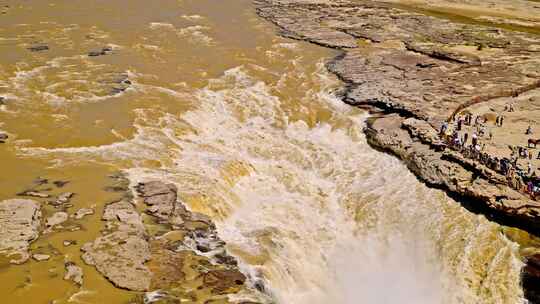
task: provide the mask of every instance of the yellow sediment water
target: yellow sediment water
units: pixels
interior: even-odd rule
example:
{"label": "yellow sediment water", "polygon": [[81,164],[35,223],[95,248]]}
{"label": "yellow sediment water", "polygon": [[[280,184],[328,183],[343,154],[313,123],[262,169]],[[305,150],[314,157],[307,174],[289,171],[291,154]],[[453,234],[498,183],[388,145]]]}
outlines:
{"label": "yellow sediment water", "polygon": [[[534,251],[535,240],[519,230],[509,230],[512,241],[503,233],[507,229],[469,212],[446,195],[423,185],[396,159],[369,148],[361,129],[368,114],[344,104],[333,94],[341,84],[325,70],[324,63],[336,52],[276,36],[274,27],[257,17],[249,1],[139,1],[62,1],[48,2],[31,0],[26,2],[6,1],[6,13],[0,16],[0,96],[6,97],[6,105],[0,107],[0,129],[9,132],[10,140],[0,146],[0,199],[8,199],[29,188],[37,177],[71,181],[61,189],[49,183],[50,193],[75,192],[69,214],[80,208],[95,206],[95,214],[80,220],[69,219],[66,229],[43,235],[31,246],[31,252],[52,254],[51,260],[15,266],[2,261],[0,276],[4,303],[126,303],[136,294],[115,288],[92,267],[83,264],[79,247],[100,235],[102,206],[124,194],[105,190],[117,182],[108,176],[123,171],[133,182],[162,178],[178,185],[180,198],[192,209],[214,217],[220,234],[253,282],[261,280],[269,297],[277,303],[521,303],[523,294],[519,280],[522,265],[518,240]],[[83,266],[84,283],[81,289],[63,279],[65,260]],[[104,47],[113,49],[109,55],[90,57],[86,54]],[[49,50],[31,53],[27,47],[47,43]],[[44,218],[56,211],[42,198]],[[151,233],[162,228],[145,219]],[[63,240],[77,240],[77,245],[63,246]]]}

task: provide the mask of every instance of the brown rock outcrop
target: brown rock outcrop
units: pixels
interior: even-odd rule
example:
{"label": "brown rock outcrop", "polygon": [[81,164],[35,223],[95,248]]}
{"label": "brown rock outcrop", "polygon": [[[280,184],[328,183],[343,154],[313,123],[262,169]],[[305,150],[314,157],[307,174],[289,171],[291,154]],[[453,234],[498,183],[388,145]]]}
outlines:
{"label": "brown rock outcrop", "polygon": [[[139,184],[136,188],[138,194],[147,206],[146,212],[154,217],[158,223],[170,227],[170,231],[154,236],[150,244],[152,256],[148,266],[153,274],[151,289],[166,289],[175,286],[196,290],[188,295],[189,301],[199,301],[203,302],[221,299],[228,294],[233,294],[245,288],[246,276],[239,271],[236,259],[227,253],[224,242],[219,238],[215,225],[210,218],[202,214],[189,211],[186,207],[178,198],[176,186],[158,181],[151,181],[146,183]],[[175,292],[170,292],[162,297],[179,299]]]}
{"label": "brown rock outcrop", "polygon": [[[482,24],[458,23],[413,12],[379,1],[299,1],[255,0],[258,14],[277,25],[285,36],[343,50],[341,54],[328,63],[328,68],[346,83],[345,102],[353,105],[377,107],[385,113],[371,118],[365,130],[370,144],[378,148],[392,153],[404,160],[410,169],[428,183],[483,204],[502,215],[522,222],[521,228],[540,231],[540,204],[511,188],[502,176],[479,163],[465,158],[456,152],[444,149],[444,144],[437,134],[441,124],[469,106],[501,97],[511,97],[540,88],[540,54],[535,50],[540,44],[540,38],[525,32],[507,30]],[[316,33],[321,28],[336,35],[325,35],[324,42]]]}
{"label": "brown rock outcrop", "polygon": [[227,253],[224,242],[218,237],[216,228],[211,219],[202,214],[191,212],[178,200],[177,189],[175,185],[157,181],[151,181],[135,186],[138,196],[146,205],[146,212],[150,217],[143,222],[141,216],[137,211],[132,195],[127,194],[125,199],[106,205],[102,218],[105,223],[102,235],[92,242],[85,244],[81,249],[84,253],[82,257],[86,264],[92,265],[117,287],[138,291],[143,291],[148,293],[138,295],[132,302],[137,303],[148,303],[149,298],[172,302],[185,301],[204,303],[215,300],[226,303],[227,295],[248,289],[245,285],[246,277],[239,270],[236,259]]}
{"label": "brown rock outcrop", "polygon": [[82,257],[86,264],[92,265],[117,287],[123,288],[136,291],[145,291],[149,290],[152,275],[145,264],[150,258],[150,248],[147,239],[146,233],[140,217],[135,208],[130,202],[123,201],[119,201],[107,205],[104,211],[103,220],[107,221],[105,234],[92,242],[84,245],[81,249],[84,253]]}
{"label": "brown rock outcrop", "polygon": [[83,273],[82,268],[76,265],[75,263],[71,262],[66,262],[64,266],[65,266],[65,268],[66,272],[64,276],[64,280],[69,280],[73,282],[79,286],[82,286],[83,282]]}
{"label": "brown rock outcrop", "polygon": [[[462,112],[480,104],[496,101],[500,105],[488,108],[493,121],[505,105],[516,103],[516,97],[523,95],[519,102],[526,107],[522,117],[513,117],[514,122],[529,121],[529,129],[533,120],[528,110],[538,108],[540,97],[540,37],[531,33],[538,33],[537,19],[529,20],[507,17],[516,12],[510,8],[505,18],[477,17],[461,18],[462,23],[418,13],[428,13],[429,9],[414,9],[398,0],[382,1],[355,1],[349,0],[327,1],[305,0],[254,0],[258,14],[276,25],[283,36],[309,42],[341,50],[341,54],[327,64],[327,68],[347,84],[342,100],[352,105],[377,109],[378,114],[368,119],[365,132],[370,145],[398,156],[421,179],[429,184],[446,190],[460,198],[466,207],[472,208],[500,221],[539,234],[540,230],[540,203],[515,190],[507,178],[478,161],[467,158],[460,152],[448,149],[438,133],[443,123],[451,120]],[[539,256],[531,256],[524,271],[523,284],[527,299],[532,303],[540,302],[538,287],[540,280]],[[480,1],[435,1],[437,7],[452,6],[496,10],[499,6]],[[537,18],[533,12],[539,8],[528,10],[524,7],[533,3],[521,2],[519,10]],[[489,145],[507,147],[509,143],[490,139]],[[526,137],[520,146],[527,142]]]}
{"label": "brown rock outcrop", "polygon": [[10,257],[16,257],[9,262],[17,264],[26,262],[30,256],[28,252],[29,244],[38,238],[41,216],[40,204],[32,200],[20,199],[11,199],[0,202],[0,254]]}

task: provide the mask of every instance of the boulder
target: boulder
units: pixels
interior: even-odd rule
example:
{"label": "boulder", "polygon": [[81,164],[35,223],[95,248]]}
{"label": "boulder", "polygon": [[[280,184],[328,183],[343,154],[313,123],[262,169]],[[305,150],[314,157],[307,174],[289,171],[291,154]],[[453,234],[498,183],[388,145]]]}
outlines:
{"label": "boulder", "polygon": [[40,261],[45,261],[50,259],[50,255],[44,254],[34,254],[33,253],[32,258],[35,260],[39,262]]}
{"label": "boulder", "polygon": [[53,183],[56,187],[61,188],[68,184],[69,182],[70,181],[66,181],[58,180],[59,181],[54,181]]}
{"label": "boulder", "polygon": [[65,247],[77,244],[77,241],[75,240],[65,240],[64,239],[63,244]]}
{"label": "boulder", "polygon": [[27,49],[32,52],[39,52],[49,50],[49,46],[44,44],[37,44],[29,47]]}
{"label": "boulder", "polygon": [[132,235],[126,231],[117,231],[100,237],[93,242],[85,244],[81,249],[84,253],[82,257],[85,263],[95,266],[97,270],[117,287],[135,291],[147,291],[150,286],[152,274],[144,264],[150,259],[150,250],[147,242],[143,237]]}
{"label": "boulder", "polygon": [[78,210],[77,211],[73,216],[76,219],[81,219],[86,216],[94,214],[94,209],[90,208],[82,208]]}
{"label": "boulder", "polygon": [[46,226],[47,228],[51,228],[57,225],[64,223],[68,218],[68,214],[65,212],[55,212],[51,217],[47,218],[46,222]]}
{"label": "boulder", "polygon": [[10,262],[18,264],[27,261],[29,257],[28,249],[30,243],[38,238],[41,216],[40,204],[32,200],[20,199],[13,199],[0,202],[0,254],[18,257]]}
{"label": "boulder", "polygon": [[104,47],[98,50],[93,50],[88,53],[89,58],[90,57],[94,57],[101,56],[109,54],[113,51],[112,47],[107,47],[109,46],[105,47]]}
{"label": "boulder", "polygon": [[165,183],[160,181],[150,181],[150,182],[139,184],[136,188],[140,196],[143,197],[145,203],[148,205],[147,212],[161,219],[166,219],[174,212],[177,199],[177,190],[174,184]]}
{"label": "boulder", "polygon": [[105,234],[92,242],[85,244],[81,249],[84,253],[82,257],[85,263],[95,266],[97,270],[117,287],[135,291],[146,291],[149,289],[152,275],[145,264],[150,258],[150,250],[146,234],[142,220],[135,208],[130,202],[124,200],[108,204],[105,208],[102,219],[107,222]]}
{"label": "boulder", "polygon": [[64,266],[65,266],[65,270],[66,272],[64,276],[64,280],[69,280],[80,286],[82,286],[83,282],[83,272],[82,268],[76,265],[75,263],[71,262],[66,262]]}
{"label": "boulder", "polygon": [[59,195],[58,195],[56,200],[52,202],[50,202],[51,205],[56,206],[60,206],[64,205],[64,206],[71,201],[71,199],[75,194],[71,192],[66,192]]}
{"label": "boulder", "polygon": [[102,219],[107,222],[106,227],[110,230],[121,230],[135,232],[140,235],[145,235],[145,229],[140,215],[135,208],[131,202],[125,200],[121,200],[107,205],[105,209],[103,214]]}
{"label": "boulder", "polygon": [[48,194],[36,191],[31,190],[27,190],[22,192],[21,192],[16,195],[21,196],[25,196],[39,198],[48,198],[51,196]]}

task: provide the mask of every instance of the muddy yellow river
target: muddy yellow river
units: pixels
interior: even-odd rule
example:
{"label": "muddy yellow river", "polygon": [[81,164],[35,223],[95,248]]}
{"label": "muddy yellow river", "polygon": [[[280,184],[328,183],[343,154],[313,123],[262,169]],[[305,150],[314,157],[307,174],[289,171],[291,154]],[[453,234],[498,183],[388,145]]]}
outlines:
{"label": "muddy yellow river", "polygon": [[[83,264],[79,247],[99,236],[102,227],[101,214],[104,205],[121,195],[110,191],[112,173],[124,172],[134,182],[156,178],[176,183],[180,197],[192,210],[204,213],[215,219],[221,238],[227,242],[229,250],[240,259],[242,271],[265,282],[268,302],[293,304],[362,303],[523,303],[519,274],[523,265],[517,240],[527,236],[515,230],[511,234],[523,237],[510,239],[510,230],[471,213],[443,193],[423,186],[397,159],[369,148],[361,129],[368,114],[344,104],[334,95],[341,83],[325,70],[324,63],[337,53],[311,45],[278,37],[273,26],[258,18],[249,0],[71,1],[4,1],[0,1],[0,97],[0,128],[9,134],[9,140],[0,146],[0,200],[12,198],[32,185],[37,177],[70,182],[61,189],[51,189],[53,193],[68,191],[76,193],[70,213],[82,207],[95,207],[96,213],[78,221],[70,219],[65,229],[42,235],[31,247],[31,253],[54,253],[48,261],[31,260],[20,266],[0,260],[0,283],[3,303],[126,303],[135,293],[115,288],[92,267]],[[81,288],[63,279],[65,259],[83,266],[84,283]],[[44,218],[52,214],[55,208],[43,205]],[[63,246],[64,240],[76,240],[77,245]]]}

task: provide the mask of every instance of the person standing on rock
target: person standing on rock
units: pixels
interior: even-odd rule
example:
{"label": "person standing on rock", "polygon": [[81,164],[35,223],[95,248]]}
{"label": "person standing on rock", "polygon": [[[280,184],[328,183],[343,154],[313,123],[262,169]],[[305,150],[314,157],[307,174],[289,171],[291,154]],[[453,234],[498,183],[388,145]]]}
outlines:
{"label": "person standing on rock", "polygon": [[533,134],[532,133],[532,129],[531,125],[529,125],[525,133],[527,135]]}
{"label": "person standing on rock", "polygon": [[441,136],[445,135],[446,132],[448,128],[448,122],[444,121],[446,122],[443,122],[443,123],[440,130],[440,134]]}

